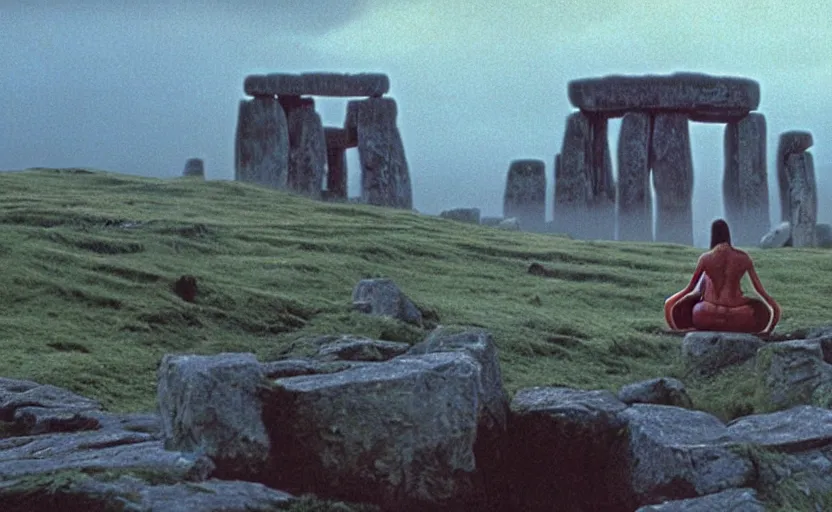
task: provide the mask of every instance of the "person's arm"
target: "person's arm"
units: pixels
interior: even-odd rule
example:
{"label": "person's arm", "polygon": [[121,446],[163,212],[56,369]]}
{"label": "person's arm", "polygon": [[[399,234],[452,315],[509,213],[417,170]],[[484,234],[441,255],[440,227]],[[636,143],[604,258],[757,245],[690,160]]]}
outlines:
{"label": "person's arm", "polygon": [[756,293],[761,297],[768,308],[770,312],[770,320],[767,326],[761,333],[764,334],[769,334],[779,321],[781,314],[781,309],[778,303],[767,293],[762,284],[752,262],[749,259],[748,274]]}
{"label": "person's arm", "polygon": [[701,286],[701,282],[704,272],[703,258],[700,257],[691,279],[687,286],[683,289],[670,297],[665,302],[664,307],[665,319],[668,326],[674,330],[678,330],[672,316],[672,311],[676,304],[683,298]]}

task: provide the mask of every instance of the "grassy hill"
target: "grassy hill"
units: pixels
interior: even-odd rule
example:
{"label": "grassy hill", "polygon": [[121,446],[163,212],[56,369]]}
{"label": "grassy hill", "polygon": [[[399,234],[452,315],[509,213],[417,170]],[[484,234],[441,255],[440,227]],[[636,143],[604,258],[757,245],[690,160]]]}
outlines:
{"label": "grassy hill", "polygon": [[[351,290],[360,278],[390,276],[420,307],[437,315],[441,324],[479,325],[492,331],[499,347],[505,383],[511,393],[527,386],[550,385],[615,389],[628,382],[659,376],[683,377],[698,406],[727,418],[754,406],[750,388],[732,380],[735,376],[703,382],[685,379],[678,364],[679,337],[663,334],[662,300],[685,285],[701,250],[677,245],[574,241],[556,236],[510,232],[377,207],[316,202],[280,192],[234,182],[151,179],[74,169],[0,173],[0,371],[0,376],[29,379],[65,387],[100,400],[111,410],[151,410],[155,400],[155,368],[161,356],[170,352],[215,353],[223,351],[251,351],[263,361],[309,350],[305,341],[317,335],[347,333],[414,342],[426,334],[418,329],[350,311]],[[832,259],[827,251],[790,249],[751,252],[766,287],[784,308],[780,332],[831,322],[827,298],[832,290]],[[198,277],[199,295],[195,303],[186,303],[172,292],[172,283],[184,273]],[[543,278],[526,272],[533,261],[556,271],[556,278]]]}

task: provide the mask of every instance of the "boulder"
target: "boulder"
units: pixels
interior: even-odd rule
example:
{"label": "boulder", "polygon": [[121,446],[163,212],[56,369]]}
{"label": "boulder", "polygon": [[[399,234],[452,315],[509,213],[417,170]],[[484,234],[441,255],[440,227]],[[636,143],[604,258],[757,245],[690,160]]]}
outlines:
{"label": "boulder", "polygon": [[258,97],[251,100],[240,101],[235,140],[235,180],[257,184],[279,189],[285,189],[288,175],[289,149],[288,123],[283,109],[276,99],[265,97]]}
{"label": "boulder", "polygon": [[428,510],[460,507],[477,493],[472,481],[476,468],[474,445],[477,436],[478,392],[481,377],[479,364],[465,352],[444,352],[413,356],[402,356],[383,363],[370,363],[334,374],[291,377],[275,380],[268,401],[268,423],[275,439],[276,486],[291,492],[313,492],[321,496],[351,501],[375,503],[388,510]]}
{"label": "boulder", "polygon": [[443,218],[454,220],[461,222],[476,224],[480,224],[480,208],[457,208],[450,210],[442,211],[439,216]]}
{"label": "boulder", "polygon": [[686,370],[704,376],[712,375],[729,366],[741,364],[756,356],[758,349],[763,346],[763,342],[754,335],[741,333],[715,332],[703,332],[688,332],[682,340],[682,359]]}
{"label": "boulder", "polygon": [[770,231],[762,237],[759,244],[761,248],[767,249],[774,248],[780,248],[792,245],[791,240],[791,226],[789,222],[782,222],[776,226]]}
{"label": "boulder", "polygon": [[618,399],[628,405],[635,403],[644,403],[662,405],[676,406],[686,408],[693,408],[693,403],[687,392],[683,383],[677,379],[671,378],[657,378],[634,383],[622,387],[618,393]]}
{"label": "boulder", "polygon": [[776,167],[781,213],[781,221],[785,222],[790,220],[789,196],[789,179],[786,170],[786,163],[789,156],[793,154],[798,154],[804,152],[813,146],[813,137],[811,133],[807,131],[802,131],[794,130],[783,132],[779,137],[776,160]]}
{"label": "boulder", "polygon": [[378,362],[388,360],[405,353],[411,347],[407,343],[377,340],[351,335],[343,335],[320,345],[315,358],[324,361],[371,361]]}
{"label": "boulder", "polygon": [[732,438],[727,428],[719,419],[706,413],[676,407],[647,404],[634,404],[618,414],[628,422],[629,432],[629,469],[630,487],[638,503],[643,505],[660,503],[664,501],[691,498],[719,492],[727,489],[745,487],[754,483],[755,469],[749,455],[738,449],[740,443]]}
{"label": "boulder", "polygon": [[653,241],[652,199],[651,194],[649,158],[650,126],[650,117],[647,113],[631,112],[624,115],[619,132],[618,153],[618,180],[617,195],[619,232],[617,240],[628,241]]}
{"label": "boulder", "polygon": [[823,351],[819,342],[814,340],[795,340],[767,344],[760,348],[757,354],[756,367],[760,391],[773,408],[779,409],[801,404],[808,404],[829,401],[828,405],[832,405],[829,395],[829,388],[832,384],[832,365],[824,361]]}
{"label": "boulder", "polygon": [[812,153],[804,152],[787,156],[785,167],[789,185],[789,220],[791,227],[791,238],[793,247],[813,247],[817,244],[815,238],[817,219],[817,191]]}
{"label": "boulder", "polygon": [[724,77],[695,73],[676,73],[667,75],[621,76],[617,75],[569,81],[568,92],[570,103],[583,111],[603,113],[607,117],[617,117],[633,110],[642,110],[662,113],[679,112],[696,121],[711,122],[727,122],[744,116],[758,107],[760,100],[760,87],[756,81],[742,78]]}
{"label": "boulder", "polygon": [[726,124],[724,139],[725,164],[723,178],[723,203],[726,219],[731,228],[733,244],[737,246],[754,246],[766,232],[770,225],[768,180],[766,152],[766,121],[764,115],[757,113],[752,113],[742,119]]}
{"label": "boulder", "polygon": [[237,353],[225,353],[212,356],[190,355],[164,355],[157,372],[158,385],[157,392],[158,405],[163,424],[166,448],[201,453],[210,457],[217,466],[216,476],[256,480],[262,470],[268,467],[271,444],[263,419],[260,391],[265,381],[264,369],[253,354]]}
{"label": "boulder", "polygon": [[95,401],[59,387],[48,385],[41,385],[31,381],[8,379],[0,379],[0,421],[10,423],[6,428],[18,435],[35,435],[51,432],[93,430],[100,428],[101,404]]}
{"label": "boulder", "polygon": [[314,199],[320,199],[326,171],[327,157],[326,141],[320,116],[315,110],[314,105],[291,109],[287,111],[287,120],[289,139],[289,158],[287,180],[286,185],[287,189]]}
{"label": "boulder", "polygon": [[387,316],[409,323],[417,325],[422,325],[423,320],[421,311],[399,288],[391,279],[363,279],[355,287],[352,294],[353,307],[357,310],[370,315]]}
{"label": "boulder", "polygon": [[635,505],[625,476],[627,439],[626,422],[620,415],[627,407],[608,391],[585,391],[566,388],[540,387],[520,390],[511,402],[510,432],[511,440],[509,459],[505,470],[511,482],[507,494],[511,510],[541,511],[554,509],[563,510],[633,510]]}
{"label": "boulder", "polygon": [[745,512],[766,512],[766,507],[758,498],[757,491],[751,488],[740,488],[738,489],[730,489],[696,498],[680,500],[667,501],[657,505],[650,505],[639,508],[635,512],[709,512],[722,511]]}
{"label": "boulder", "polygon": [[521,224],[517,218],[511,217],[513,218],[504,218],[495,226],[499,229],[510,231],[521,231]]}
{"label": "boulder", "polygon": [[196,158],[191,158],[186,161],[185,166],[183,172],[183,177],[188,177],[205,178],[204,169],[204,163],[202,159]]}
{"label": "boulder", "polygon": [[319,73],[290,74],[278,73],[263,75],[248,75],[244,81],[244,90],[247,95],[254,96],[299,96],[303,95],[341,97],[375,97],[384,95],[389,91],[390,83],[387,75],[378,73],[345,74],[341,73]]}
{"label": "boulder", "polygon": [[526,230],[539,232],[543,230],[545,223],[546,187],[545,164],[542,160],[525,159],[512,161],[509,167],[504,195],[503,212],[505,218],[513,217],[517,218]]}
{"label": "boulder", "polygon": [[397,113],[396,102],[390,98],[369,98],[364,100],[353,100],[348,103],[345,128],[350,135],[355,134],[361,168],[361,194],[362,202],[373,205],[412,210],[412,186],[401,135],[396,123]]}
{"label": "boulder", "polygon": [[694,180],[693,166],[687,117],[682,114],[673,113],[654,115],[651,142],[651,163],[653,183],[655,188],[656,212],[655,241],[688,245],[693,245],[692,197]]}

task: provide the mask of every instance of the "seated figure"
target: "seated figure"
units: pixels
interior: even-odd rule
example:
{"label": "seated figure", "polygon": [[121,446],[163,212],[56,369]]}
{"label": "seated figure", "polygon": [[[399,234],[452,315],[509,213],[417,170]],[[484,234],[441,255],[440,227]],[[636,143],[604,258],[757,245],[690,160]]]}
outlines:
{"label": "seated figure", "polygon": [[[667,299],[664,306],[665,320],[670,328],[676,330],[722,331],[769,334],[780,319],[781,309],[772,297],[767,294],[760,281],[748,253],[732,247],[729,228],[725,220],[719,219],[712,223],[710,250],[700,256],[690,282],[685,288]],[[761,299],[745,297],[740,286],[740,281],[747,271],[754,288]]]}

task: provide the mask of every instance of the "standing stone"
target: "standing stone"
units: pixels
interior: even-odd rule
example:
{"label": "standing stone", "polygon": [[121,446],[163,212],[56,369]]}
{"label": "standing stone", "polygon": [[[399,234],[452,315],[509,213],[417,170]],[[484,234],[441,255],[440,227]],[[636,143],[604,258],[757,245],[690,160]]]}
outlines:
{"label": "standing stone", "polygon": [[331,200],[346,200],[348,191],[346,149],[345,138],[346,140],[345,130],[337,128],[326,127],[324,131],[325,135],[327,152],[327,198]]}
{"label": "standing stone", "polygon": [[693,245],[692,201],[693,183],[693,166],[687,117],[682,114],[659,114],[654,117],[651,147],[651,163],[653,182],[656,192],[657,219],[654,239],[659,242],[666,242]]}
{"label": "standing stone", "polygon": [[555,187],[554,223],[556,230],[567,233],[579,239],[592,229],[588,217],[591,198],[591,190],[589,162],[590,126],[589,119],[580,112],[576,112],[567,117],[561,152],[556,160],[555,169]]}
{"label": "standing stone", "polygon": [[650,118],[646,113],[630,112],[623,117],[619,133],[618,152],[618,212],[619,240],[632,241],[653,241],[652,203],[650,184],[649,148],[650,144]]}
{"label": "standing stone", "polygon": [[297,107],[286,109],[289,137],[289,157],[287,189],[315,199],[320,199],[327,161],[326,144],[323,126],[319,115],[314,108],[314,103],[306,102]]}
{"label": "standing stone", "polygon": [[616,185],[614,181],[612,160],[608,140],[608,122],[606,117],[596,115],[590,117],[590,152],[589,159],[590,165],[591,199],[590,210],[592,230],[587,234],[588,238],[611,240],[615,238],[615,215]]}
{"label": "standing stone", "polygon": [[542,232],[545,228],[545,197],[546,187],[545,164],[542,160],[526,159],[512,161],[508,172],[504,198],[504,218],[516,217],[524,229],[528,231]]}
{"label": "standing stone", "polygon": [[286,188],[288,169],[289,146],[288,127],[286,116],[278,101],[271,97],[256,97],[250,100],[240,101],[235,143],[235,180],[253,183],[281,189]]}
{"label": "standing stone", "polygon": [[792,240],[792,247],[814,247],[816,243],[817,201],[817,194],[812,153],[802,152],[789,155],[786,161],[786,170],[789,186],[789,205]]}
{"label": "standing stone", "polygon": [[361,193],[362,203],[412,210],[412,191],[408,167],[401,137],[396,124],[397,108],[395,101],[391,98],[369,98],[362,100],[355,100],[348,103],[346,126],[349,138],[354,133],[357,138],[357,144],[362,171],[361,178]]}
{"label": "standing stone", "polygon": [[196,158],[189,158],[186,162],[183,172],[183,177],[189,177],[204,178],[204,163],[202,159]]}
{"label": "standing stone", "polygon": [[751,113],[743,119],[726,124],[724,137],[725,165],[723,180],[723,197],[726,220],[731,228],[733,244],[740,246],[752,246],[757,244],[770,228],[769,201],[766,154],[766,121],[764,115],[757,113]]}
{"label": "standing stone", "polygon": [[780,136],[778,144],[776,168],[779,189],[779,193],[781,212],[781,222],[789,221],[791,214],[789,206],[789,189],[788,176],[786,170],[786,161],[789,155],[803,152],[813,146],[813,138],[811,133],[806,131],[796,131],[791,131],[783,132]]}

